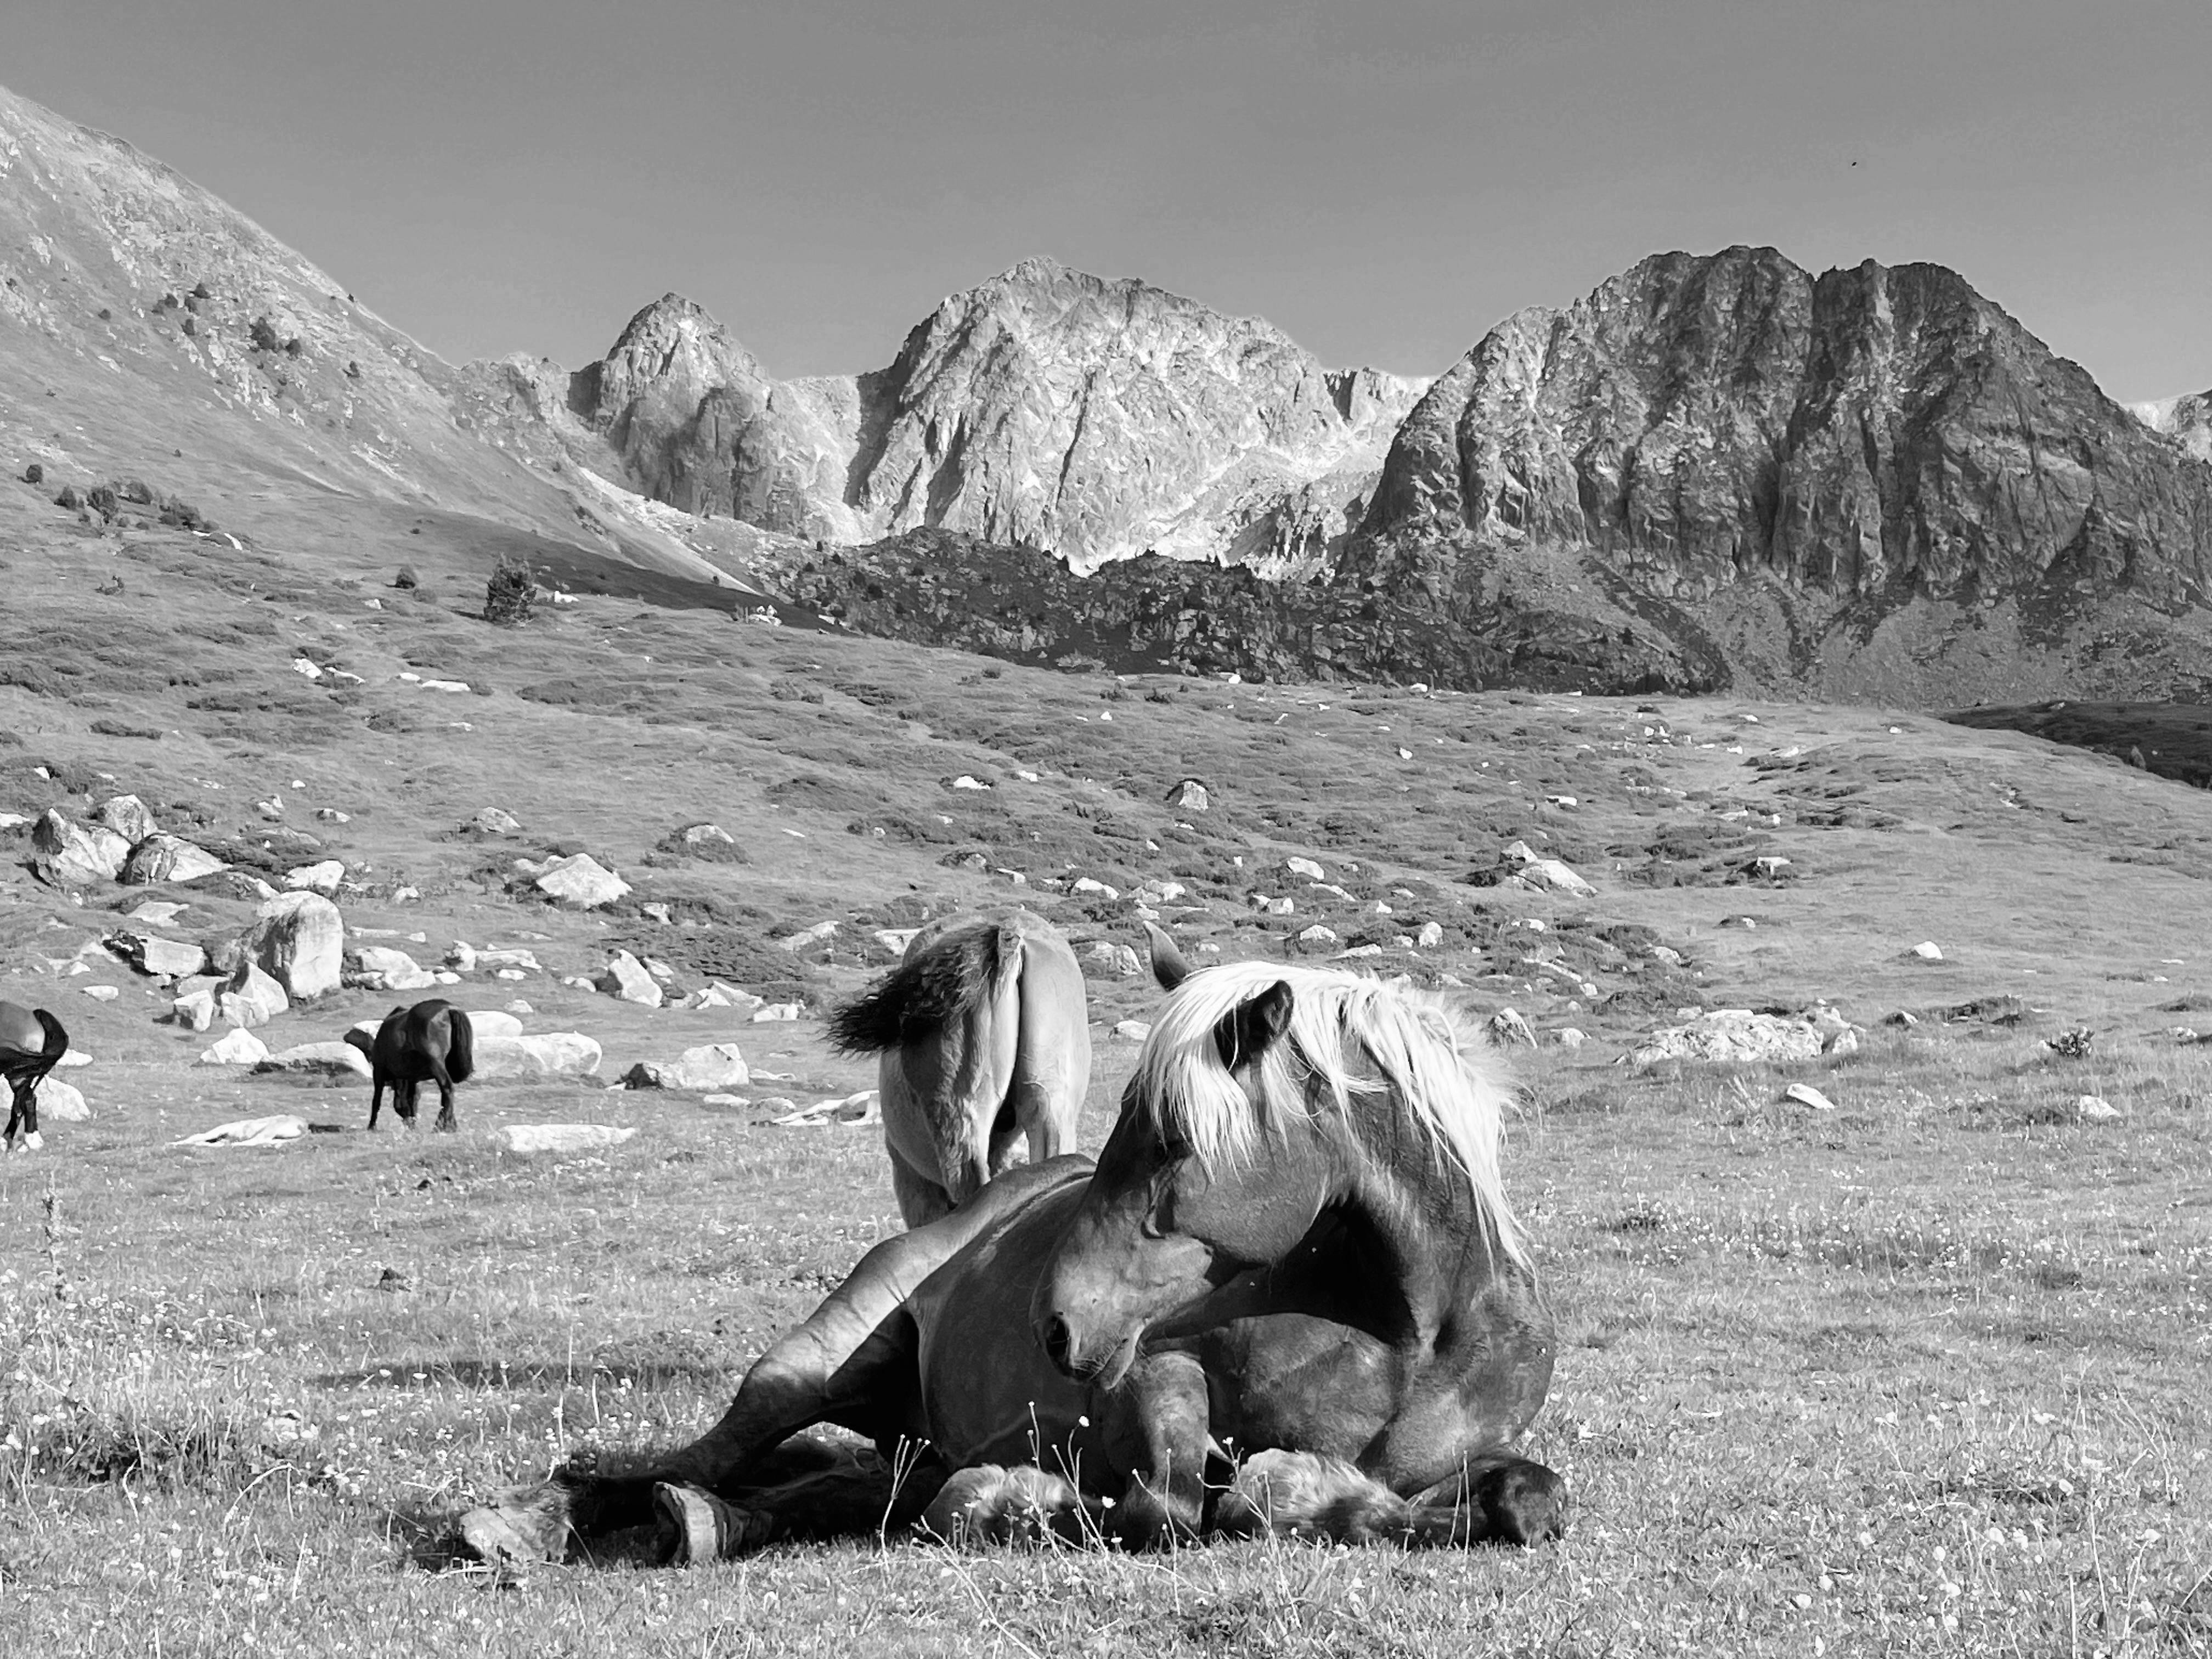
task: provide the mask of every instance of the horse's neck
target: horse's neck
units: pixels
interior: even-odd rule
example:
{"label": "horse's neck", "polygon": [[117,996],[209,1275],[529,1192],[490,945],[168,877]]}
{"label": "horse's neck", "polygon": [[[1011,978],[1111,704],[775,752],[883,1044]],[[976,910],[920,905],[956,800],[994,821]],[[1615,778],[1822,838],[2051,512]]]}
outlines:
{"label": "horse's neck", "polygon": [[1346,1158],[1338,1206],[1361,1249],[1401,1301],[1409,1337],[1432,1341],[1491,1291],[1503,1274],[1518,1272],[1508,1261],[1494,1224],[1484,1212],[1470,1186],[1440,1156],[1424,1129],[1403,1123],[1373,1138],[1360,1155]]}

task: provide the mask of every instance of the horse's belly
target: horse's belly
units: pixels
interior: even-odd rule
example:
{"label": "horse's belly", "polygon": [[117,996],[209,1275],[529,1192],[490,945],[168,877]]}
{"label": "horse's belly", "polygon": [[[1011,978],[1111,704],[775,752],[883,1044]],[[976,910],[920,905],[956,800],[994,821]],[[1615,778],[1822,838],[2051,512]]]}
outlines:
{"label": "horse's belly", "polygon": [[1085,1188],[1080,1182],[1048,1191],[969,1244],[918,1288],[908,1304],[917,1323],[923,1414],[938,1453],[957,1468],[983,1462],[1039,1462],[1055,1470],[1069,1449],[1086,1440],[1092,1391],[1064,1377],[1045,1358],[1030,1329],[1030,1308],[1037,1282]]}

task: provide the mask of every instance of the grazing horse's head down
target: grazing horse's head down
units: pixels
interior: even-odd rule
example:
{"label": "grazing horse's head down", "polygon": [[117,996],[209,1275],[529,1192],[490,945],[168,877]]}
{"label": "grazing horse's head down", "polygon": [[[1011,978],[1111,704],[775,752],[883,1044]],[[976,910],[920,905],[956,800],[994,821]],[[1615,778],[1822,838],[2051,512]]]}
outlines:
{"label": "grazing horse's head down", "polygon": [[69,1048],[69,1037],[60,1021],[50,1012],[0,1000],[0,1082],[9,1088],[10,1098],[3,1144],[13,1149],[21,1130],[23,1146],[34,1151],[43,1145],[38,1125],[37,1100],[38,1087]]}
{"label": "grazing horse's head down", "polygon": [[1039,1288],[1032,1310],[1038,1340],[1068,1375],[1112,1387],[1127,1372],[1145,1332],[1249,1272],[1325,1243],[1373,1252],[1378,1297],[1404,1304],[1376,1316],[1418,1324],[1449,1316],[1443,1304],[1504,1270],[1530,1277],[1527,1251],[1504,1194],[1498,1156],[1508,1091],[1498,1060],[1434,996],[1346,971],[1264,963],[1228,963],[1191,974],[1164,939],[1155,939],[1155,969],[1172,991],[1145,1043],[1085,1202]]}

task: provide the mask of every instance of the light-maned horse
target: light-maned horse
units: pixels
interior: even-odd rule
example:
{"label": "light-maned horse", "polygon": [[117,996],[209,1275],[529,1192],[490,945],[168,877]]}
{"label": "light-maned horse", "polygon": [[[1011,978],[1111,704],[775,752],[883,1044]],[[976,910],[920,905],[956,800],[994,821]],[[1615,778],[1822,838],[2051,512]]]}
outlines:
{"label": "light-maned horse", "polygon": [[372,1103],[367,1128],[375,1130],[386,1089],[392,1089],[395,1113],[410,1130],[415,1127],[420,1084],[434,1080],[440,1091],[441,1109],[434,1129],[450,1133],[457,1129],[454,1086],[473,1076],[473,1026],[468,1014],[440,999],[429,999],[408,1007],[393,1007],[372,1037],[360,1030],[349,1031],[344,1041],[368,1054],[372,1068]]}
{"label": "light-maned horse", "polygon": [[21,1128],[23,1146],[34,1152],[43,1146],[37,1115],[37,1091],[41,1082],[58,1063],[69,1048],[69,1036],[59,1020],[51,1012],[0,1000],[0,1079],[10,1090],[10,1109],[1,1145],[13,1150]]}
{"label": "light-maned horse", "polygon": [[830,1040],[842,1052],[878,1054],[881,1113],[896,1202],[909,1228],[946,1215],[1009,1166],[1017,1139],[1025,1140],[1030,1163],[1043,1163],[1073,1144],[1076,1119],[1090,1080],[1091,1047],[1083,975],[1066,939],[1035,913],[1019,908],[981,917],[946,919],[921,931],[908,942],[898,966],[832,1017]]}
{"label": "light-maned horse", "polygon": [[[1189,971],[1170,944],[1155,937],[1154,970],[1170,988],[1097,1164],[1074,1156],[1006,1173],[943,1220],[879,1243],[810,1318],[759,1358],[720,1422],[696,1443],[631,1475],[571,1469],[465,1516],[461,1535],[486,1559],[559,1557],[569,1539],[657,1521],[666,1559],[713,1559],[778,1540],[868,1531],[922,1514],[940,1534],[1087,1531],[1139,1546],[1214,1531],[1290,1530],[1419,1541],[1538,1540],[1562,1531],[1565,1492],[1556,1474],[1511,1450],[1545,1398],[1553,1363],[1553,1328],[1498,1172],[1504,1081],[1486,1045],[1433,998],[1344,971],[1248,963]],[[883,1457],[922,1444],[924,1460],[896,1486],[857,1464],[790,1476],[794,1432],[826,1421],[873,1438]]]}

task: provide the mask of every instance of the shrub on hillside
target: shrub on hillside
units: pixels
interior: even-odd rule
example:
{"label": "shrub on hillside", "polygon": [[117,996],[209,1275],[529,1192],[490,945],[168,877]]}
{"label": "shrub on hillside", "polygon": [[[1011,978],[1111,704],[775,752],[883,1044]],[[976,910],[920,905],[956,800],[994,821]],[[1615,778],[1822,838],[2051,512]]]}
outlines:
{"label": "shrub on hillside", "polygon": [[495,625],[516,626],[529,620],[534,610],[536,586],[530,567],[526,562],[511,556],[502,556],[487,583],[484,618]]}

